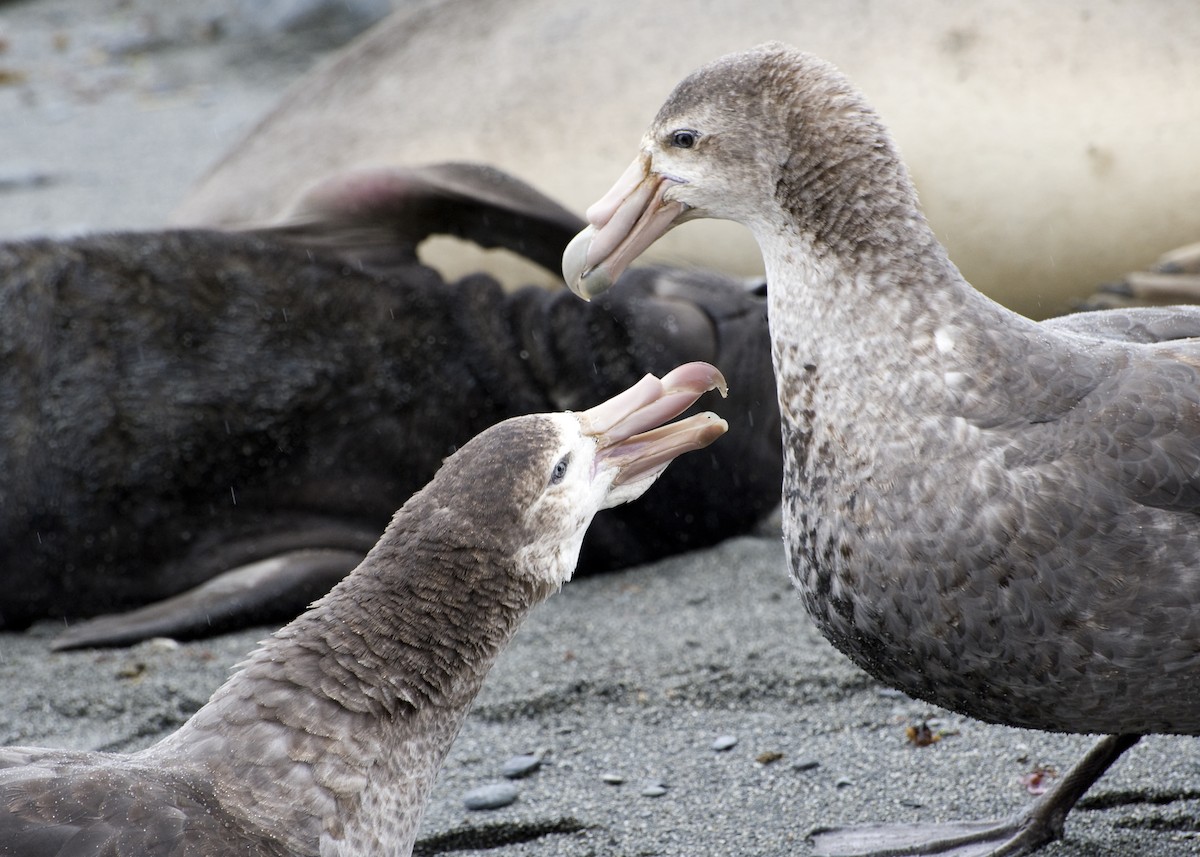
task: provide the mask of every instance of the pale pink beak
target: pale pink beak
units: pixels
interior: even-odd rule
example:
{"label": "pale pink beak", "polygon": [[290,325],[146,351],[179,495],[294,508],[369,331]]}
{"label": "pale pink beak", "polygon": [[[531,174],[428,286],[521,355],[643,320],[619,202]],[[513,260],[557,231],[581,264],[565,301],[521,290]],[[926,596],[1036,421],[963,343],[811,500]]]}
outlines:
{"label": "pale pink beak", "polygon": [[706,363],[694,362],[676,368],[661,379],[648,375],[632,387],[609,400],[577,415],[585,433],[597,439],[596,469],[616,467],[618,472],[612,484],[616,487],[659,475],[673,459],[686,452],[706,447],[728,430],[728,423],[711,412],[697,414],[674,423],[662,424],[688,409],[704,392],[718,388],[724,397],[727,392],[725,380],[716,368]]}
{"label": "pale pink beak", "polygon": [[659,238],[677,224],[688,207],[682,203],[664,200],[665,191],[681,182],[673,178],[656,174],[651,170],[649,155],[641,154],[626,170],[611,189],[587,211],[588,226],[573,239],[563,254],[563,272],[568,287],[586,301],[607,290],[626,267]]}

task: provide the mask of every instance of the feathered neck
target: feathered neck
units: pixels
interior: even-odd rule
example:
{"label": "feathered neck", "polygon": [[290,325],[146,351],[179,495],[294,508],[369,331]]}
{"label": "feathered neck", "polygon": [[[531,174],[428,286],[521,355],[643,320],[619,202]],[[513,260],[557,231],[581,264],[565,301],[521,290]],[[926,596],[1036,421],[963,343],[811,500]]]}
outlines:
{"label": "feathered neck", "polygon": [[[303,615],[268,639],[179,731],[145,752],[200,766],[215,780],[217,796],[227,810],[305,854],[325,835],[348,851],[368,843],[384,844],[391,853],[409,853],[433,781],[488,670],[532,606],[550,595],[553,587],[512,570],[513,557],[466,528],[458,539],[446,535],[465,522],[445,520],[438,510],[409,505],[396,515],[389,529],[360,566]],[[422,538],[433,527],[437,538]]]}

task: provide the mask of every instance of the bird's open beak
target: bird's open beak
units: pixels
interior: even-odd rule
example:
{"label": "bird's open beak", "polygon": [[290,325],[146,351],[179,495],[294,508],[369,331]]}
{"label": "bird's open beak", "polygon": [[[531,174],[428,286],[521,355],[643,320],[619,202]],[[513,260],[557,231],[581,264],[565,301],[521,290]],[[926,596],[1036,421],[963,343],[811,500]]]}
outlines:
{"label": "bird's open beak", "polygon": [[618,472],[612,484],[617,487],[657,477],[673,459],[684,453],[706,447],[727,431],[729,424],[711,412],[697,414],[674,423],[662,424],[688,409],[704,392],[718,388],[724,397],[727,391],[725,380],[716,368],[706,363],[694,362],[679,367],[659,379],[649,374],[631,388],[603,403],[577,415],[585,433],[598,441],[594,468],[616,468]]}
{"label": "bird's open beak", "polygon": [[634,161],[608,193],[587,210],[588,226],[573,239],[563,254],[563,272],[568,287],[586,301],[607,290],[626,267],[652,244],[674,226],[688,208],[682,203],[663,200],[664,193],[680,181],[652,172],[648,155],[643,154]]}

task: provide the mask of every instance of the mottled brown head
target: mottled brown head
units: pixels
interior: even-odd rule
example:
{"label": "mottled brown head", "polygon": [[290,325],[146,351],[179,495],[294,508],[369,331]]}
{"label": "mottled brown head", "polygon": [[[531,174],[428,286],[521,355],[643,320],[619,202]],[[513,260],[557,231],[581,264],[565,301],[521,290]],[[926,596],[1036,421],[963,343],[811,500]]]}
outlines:
{"label": "mottled brown head", "polygon": [[526,519],[542,498],[554,488],[554,469],[558,461],[570,455],[562,425],[550,415],[533,415],[505,421],[478,435],[447,459],[428,491],[438,502],[454,509],[471,530],[490,541],[494,538],[508,540],[513,548],[532,539],[536,528]]}
{"label": "mottled brown head", "polygon": [[571,577],[584,535],[596,511],[638,498],[679,454],[706,446],[726,431],[727,423],[708,412],[672,423],[665,423],[692,405],[707,390],[725,385],[720,373],[706,363],[684,365],[659,379],[648,375],[636,386],[586,412],[518,416],[500,423],[477,436],[446,460],[436,477],[399,512],[393,526],[420,528],[422,544],[440,551],[460,552],[470,560],[484,555],[514,557],[516,572],[556,588]]}

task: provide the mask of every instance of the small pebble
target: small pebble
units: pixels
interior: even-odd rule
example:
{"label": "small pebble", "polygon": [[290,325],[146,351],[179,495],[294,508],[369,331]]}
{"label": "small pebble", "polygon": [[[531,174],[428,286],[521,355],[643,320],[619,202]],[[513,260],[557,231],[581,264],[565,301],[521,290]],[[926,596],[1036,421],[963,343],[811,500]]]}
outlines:
{"label": "small pebble", "polygon": [[463,804],[467,810],[485,810],[501,808],[509,805],[516,801],[519,792],[515,785],[506,782],[486,785],[469,791],[463,798]]}
{"label": "small pebble", "polygon": [[182,647],[178,640],[168,637],[153,637],[140,644],[137,648],[142,648],[149,651],[166,652],[176,651]]}
{"label": "small pebble", "polygon": [[145,662],[136,661],[124,665],[117,670],[117,677],[123,679],[132,679],[140,677],[147,669]]}
{"label": "small pebble", "polygon": [[797,761],[792,765],[793,770],[801,772],[812,770],[820,766],[820,762],[818,760],[811,758],[804,758]]}
{"label": "small pebble", "polygon": [[55,180],[55,176],[48,172],[37,167],[13,167],[0,165],[0,191],[27,190],[43,187],[53,184]]}
{"label": "small pebble", "polygon": [[659,797],[667,794],[667,786],[661,782],[655,781],[650,781],[641,789],[640,795],[648,797]]}
{"label": "small pebble", "polygon": [[615,773],[606,773],[601,776],[601,780],[607,784],[614,785],[620,785],[624,783],[624,777]]}
{"label": "small pebble", "polygon": [[728,751],[738,744],[738,737],[731,735],[720,735],[711,743],[711,750],[719,752]]}
{"label": "small pebble", "polygon": [[840,789],[854,785],[854,782],[850,779],[843,777],[839,777],[835,782],[835,787]]}
{"label": "small pebble", "polygon": [[533,754],[523,754],[509,758],[503,765],[501,769],[502,776],[509,779],[515,779],[527,776],[538,770],[542,763],[541,757]]}
{"label": "small pebble", "polygon": [[919,747],[926,747],[938,743],[942,737],[940,733],[935,731],[928,722],[923,721],[919,724],[908,725],[905,730],[905,734],[908,741],[913,745]]}
{"label": "small pebble", "polygon": [[236,16],[232,16],[228,24],[236,32],[238,27],[257,34],[277,36],[313,36],[312,32],[322,27],[329,31],[317,43],[340,43],[384,17],[392,9],[386,0],[243,0],[235,5]]}

